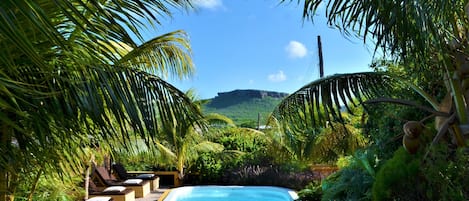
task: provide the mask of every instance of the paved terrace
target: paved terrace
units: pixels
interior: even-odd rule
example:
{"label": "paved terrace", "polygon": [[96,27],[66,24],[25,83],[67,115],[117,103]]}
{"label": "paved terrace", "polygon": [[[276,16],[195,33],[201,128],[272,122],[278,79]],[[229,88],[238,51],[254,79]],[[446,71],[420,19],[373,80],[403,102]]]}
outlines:
{"label": "paved terrace", "polygon": [[137,198],[134,200],[139,201],[157,201],[164,192],[170,188],[168,187],[160,187],[160,188],[154,191],[153,191],[149,194],[142,198]]}

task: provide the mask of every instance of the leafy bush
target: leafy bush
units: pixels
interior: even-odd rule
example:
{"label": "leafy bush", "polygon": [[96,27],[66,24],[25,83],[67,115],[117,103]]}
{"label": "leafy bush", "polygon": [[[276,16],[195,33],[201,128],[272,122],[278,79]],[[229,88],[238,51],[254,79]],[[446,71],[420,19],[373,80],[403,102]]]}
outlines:
{"label": "leafy bush", "polygon": [[293,189],[302,189],[312,181],[316,177],[311,171],[294,164],[271,164],[272,159],[267,158],[263,158],[259,155],[251,157],[259,158],[255,160],[246,154],[238,157],[228,157],[220,160],[220,156],[213,153],[207,153],[200,156],[194,168],[193,172],[198,171],[197,177],[195,177],[192,184],[218,184],[241,185],[267,185],[280,186]]}
{"label": "leafy bush", "polygon": [[267,138],[257,131],[255,133],[253,130],[236,128],[226,128],[224,129],[220,129],[213,131],[206,136],[211,141],[223,145],[225,151],[221,153],[215,153],[209,152],[205,153],[201,153],[195,163],[191,167],[191,172],[196,173],[196,176],[192,182],[195,184],[211,184],[222,183],[226,180],[225,177],[227,177],[226,173],[234,169],[250,164],[270,164],[271,159],[266,157]]}
{"label": "leafy bush", "polygon": [[323,193],[322,191],[321,182],[319,181],[313,181],[305,187],[305,188],[298,192],[299,199],[297,200],[302,201],[320,201]]}
{"label": "leafy bush", "polygon": [[370,189],[373,182],[373,177],[365,170],[361,168],[348,167],[342,169],[335,173],[331,175],[325,180],[322,182],[322,186],[323,196],[321,200],[369,200],[371,197]]}
{"label": "leafy bush", "polygon": [[390,160],[386,161],[376,175],[376,180],[373,186],[373,200],[387,200],[391,199],[398,200],[461,200],[469,200],[469,188],[467,185],[469,182],[468,174],[469,176],[469,158],[467,154],[464,150],[458,150],[454,153],[446,147],[442,146],[437,148],[433,148],[427,158],[422,162],[422,155],[410,155],[402,148],[398,149]]}
{"label": "leafy bush", "polygon": [[423,186],[417,189],[423,190],[420,194],[424,194],[427,200],[447,200],[456,201],[469,200],[469,178],[466,176],[469,175],[469,158],[464,149],[458,150],[454,153],[445,147],[440,147],[432,149],[422,166],[421,173],[424,178],[417,184]]}
{"label": "leafy bush", "polygon": [[341,157],[337,162],[337,166],[340,168],[338,172],[334,173],[322,181],[322,200],[371,200],[371,187],[373,183],[375,173],[374,168],[376,165],[375,154],[369,152],[360,150],[355,152],[352,156]]}
{"label": "leafy bush", "polygon": [[[72,178],[61,178],[61,176],[54,174],[41,175],[39,179],[35,190],[32,195],[32,200],[49,201],[66,201],[79,200],[83,198],[84,192],[82,182],[83,178],[79,176]],[[18,187],[15,201],[16,200],[27,200],[32,188],[34,180],[33,178],[26,178],[21,180],[21,182]]]}
{"label": "leafy bush", "polygon": [[405,149],[401,147],[395,152],[393,157],[387,161],[383,165],[377,173],[375,181],[372,188],[373,200],[388,200],[392,198],[399,200],[424,200],[425,196],[421,193],[421,189],[417,189],[422,186],[417,184],[422,180],[421,175],[419,175],[420,161],[416,155],[411,155],[405,151]]}
{"label": "leafy bush", "polygon": [[284,166],[280,165],[263,166],[257,165],[248,165],[232,170],[228,171],[226,177],[226,183],[230,184],[239,185],[263,185],[280,186],[292,189],[302,189],[314,180],[314,176],[313,172],[309,170],[305,170],[294,168],[285,168]]}
{"label": "leafy bush", "polygon": [[225,167],[229,161],[223,160],[219,160],[220,157],[219,154],[213,153],[202,153],[199,157],[189,172],[192,178],[190,182],[193,184],[214,184],[221,183]]}

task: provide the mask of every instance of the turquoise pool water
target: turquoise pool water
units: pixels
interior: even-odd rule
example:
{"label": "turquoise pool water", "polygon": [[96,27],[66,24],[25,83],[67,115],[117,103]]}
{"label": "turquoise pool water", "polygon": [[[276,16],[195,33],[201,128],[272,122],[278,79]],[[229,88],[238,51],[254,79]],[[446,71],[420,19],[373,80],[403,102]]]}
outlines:
{"label": "turquoise pool water", "polygon": [[187,186],[176,188],[171,190],[168,195],[164,199],[164,201],[293,201],[299,198],[298,197],[297,194],[292,190],[285,188],[269,186]]}

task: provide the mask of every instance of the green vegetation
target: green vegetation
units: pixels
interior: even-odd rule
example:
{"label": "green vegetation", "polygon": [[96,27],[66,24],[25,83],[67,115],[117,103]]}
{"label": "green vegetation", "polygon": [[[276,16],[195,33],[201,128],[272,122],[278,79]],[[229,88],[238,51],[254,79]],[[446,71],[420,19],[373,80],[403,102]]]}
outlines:
{"label": "green vegetation", "polygon": [[[160,126],[173,121],[175,116],[181,121],[197,119],[201,115],[183,93],[163,80],[158,75],[190,76],[194,70],[191,58],[191,52],[186,33],[179,31],[164,34],[145,42],[140,32],[143,24],[158,22],[157,17],[170,16],[170,8],[189,8],[191,4],[187,1],[98,1],[60,0],[56,1],[42,0],[29,1],[23,0],[2,1],[0,8],[0,72],[0,112],[1,116],[0,163],[0,201],[20,199],[30,200],[37,199],[42,190],[51,189],[48,199],[57,200],[63,197],[64,193],[53,193],[52,185],[38,184],[44,180],[57,181],[56,186],[64,187],[67,180],[79,177],[85,179],[85,171],[91,158],[87,153],[88,148],[98,145],[102,148],[111,147],[108,142],[123,143],[132,136],[138,136],[149,141],[156,139]],[[136,36],[136,41],[129,36]]]}
{"label": "green vegetation", "polygon": [[[374,39],[377,49],[389,55],[373,64],[374,72],[338,74],[313,81],[285,99],[255,95],[251,97],[220,97],[209,102],[197,100],[192,91],[183,93],[157,76],[169,74],[182,77],[191,76],[193,69],[187,37],[183,31],[167,33],[148,41],[134,41],[129,35],[142,39],[139,30],[145,22],[159,22],[155,16],[170,16],[169,7],[190,8],[190,1],[58,1],[40,0],[34,1],[6,0],[0,7],[0,68],[0,112],[1,116],[0,163],[0,201],[27,200],[80,200],[87,197],[87,189],[82,188],[92,162],[101,163],[109,156],[135,169],[175,169],[183,180],[196,184],[277,185],[299,190],[304,200],[337,200],[469,200],[469,159],[466,146],[469,121],[469,69],[469,35],[469,3],[462,1],[391,1],[385,0],[359,1],[329,0],[325,9],[329,23],[344,32]],[[314,163],[338,164],[340,170],[320,182],[310,167]],[[305,1],[304,18],[314,17],[322,1]],[[261,131],[255,130],[258,116],[271,127]],[[382,104],[392,102],[400,105]]]}
{"label": "green vegetation", "polygon": [[[420,166],[420,162],[416,156],[410,155],[401,146],[394,154],[379,170],[376,176],[376,180],[373,185],[373,200],[388,200],[393,198],[409,200],[425,200],[425,196],[419,194],[421,190],[417,184],[419,180],[418,170]],[[388,176],[392,174],[392,177]]]}
{"label": "green vegetation", "polygon": [[268,117],[276,106],[281,102],[282,98],[267,97],[261,98],[244,97],[234,96],[224,96],[221,98],[210,99],[207,104],[203,106],[204,113],[217,113],[222,114],[230,118],[234,121],[236,125],[244,127],[257,128],[258,124],[258,115],[260,115],[260,125],[265,125],[267,121]]}
{"label": "green vegetation", "polygon": [[[444,200],[467,200],[469,195],[465,186],[458,177],[452,177],[466,171],[463,167],[468,167],[467,154],[455,154],[466,151],[467,135],[467,125],[469,121],[467,73],[469,68],[468,55],[469,4],[465,1],[355,1],[331,0],[326,2],[320,1],[304,1],[304,18],[313,20],[322,4],[326,5],[325,12],[329,24],[348,34],[372,40],[376,52],[386,54],[383,60],[372,65],[376,71],[363,73],[337,74],[314,81],[303,87],[283,101],[274,113],[282,127],[296,128],[298,133],[307,128],[325,127],[332,122],[345,123],[341,110],[343,103],[349,111],[350,106],[363,105],[367,114],[364,135],[370,139],[366,151],[373,155],[375,163],[370,164],[365,172],[377,172],[375,177],[369,177],[360,181],[367,190],[344,187],[346,183],[354,182],[366,174],[350,173],[351,167],[347,166],[329,178],[333,182],[322,182],[323,200]],[[381,103],[394,103],[401,107],[384,105]],[[455,167],[454,171],[447,171],[449,167]],[[442,187],[438,182],[448,184]],[[306,127],[303,122],[311,123]]]}

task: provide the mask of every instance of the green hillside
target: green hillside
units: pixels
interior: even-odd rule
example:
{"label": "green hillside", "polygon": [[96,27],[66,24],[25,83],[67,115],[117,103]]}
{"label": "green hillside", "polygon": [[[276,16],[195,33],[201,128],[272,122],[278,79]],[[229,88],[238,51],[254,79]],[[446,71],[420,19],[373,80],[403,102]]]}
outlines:
{"label": "green hillside", "polygon": [[236,90],[231,92],[221,93],[216,97],[209,100],[208,104],[204,105],[203,109],[204,113],[219,113],[229,117],[238,125],[242,126],[255,128],[257,126],[258,116],[260,114],[260,124],[264,125],[268,116],[287,94],[283,93],[262,91],[258,90]]}

